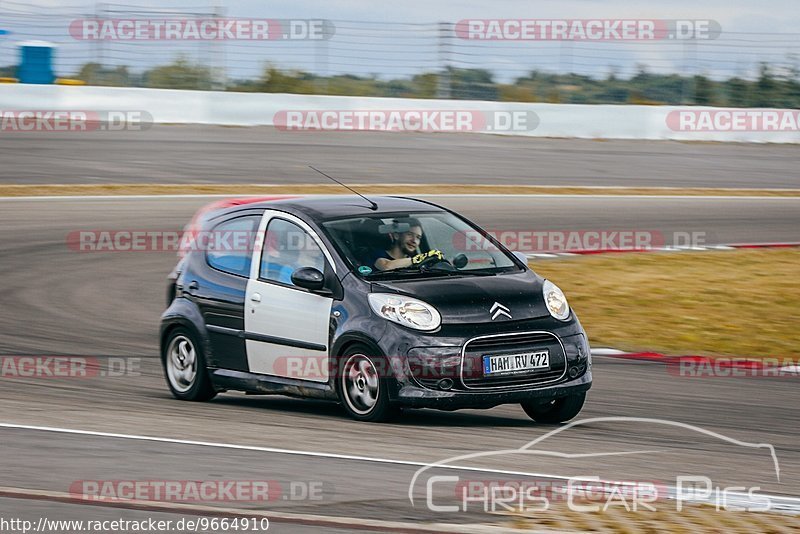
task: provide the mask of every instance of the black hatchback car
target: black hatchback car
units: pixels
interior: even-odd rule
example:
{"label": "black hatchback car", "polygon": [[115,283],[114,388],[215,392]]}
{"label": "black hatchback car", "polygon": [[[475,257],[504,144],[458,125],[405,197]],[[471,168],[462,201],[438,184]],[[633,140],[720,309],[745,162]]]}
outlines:
{"label": "black hatchback car", "polygon": [[224,390],[238,390],[253,394],[276,394],[339,401],[354,419],[384,422],[403,407],[444,409],[485,408],[516,402],[537,422],[558,423],[578,415],[592,381],[590,351],[585,332],[558,286],[531,271],[524,256],[510,252],[483,230],[456,213],[427,201],[396,197],[377,197],[368,201],[355,196],[278,198],[219,203],[198,213],[184,237],[182,257],[169,278],[168,307],[161,317],[160,340],[162,359],[169,389],[177,399],[208,400]]}

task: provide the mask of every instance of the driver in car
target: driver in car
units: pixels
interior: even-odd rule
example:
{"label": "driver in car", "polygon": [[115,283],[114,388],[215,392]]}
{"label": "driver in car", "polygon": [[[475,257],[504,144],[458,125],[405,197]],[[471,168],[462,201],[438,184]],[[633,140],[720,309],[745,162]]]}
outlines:
{"label": "driver in car", "polygon": [[373,263],[376,269],[383,271],[416,266],[426,263],[444,260],[441,250],[433,249],[421,254],[418,248],[423,235],[421,224],[416,218],[394,220],[394,225],[398,228],[408,228],[402,232],[393,232],[389,234],[393,242],[389,249],[376,251]]}

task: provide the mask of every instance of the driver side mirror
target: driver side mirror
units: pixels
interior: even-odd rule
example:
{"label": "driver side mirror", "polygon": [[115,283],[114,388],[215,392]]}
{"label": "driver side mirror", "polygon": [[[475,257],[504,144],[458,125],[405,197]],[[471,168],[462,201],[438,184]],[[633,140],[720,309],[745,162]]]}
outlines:
{"label": "driver side mirror", "polygon": [[454,258],[453,262],[453,266],[457,268],[457,269],[461,269],[465,267],[469,262],[469,261],[468,257],[464,254],[459,254]]}
{"label": "driver side mirror", "polygon": [[312,267],[304,267],[296,270],[292,273],[291,278],[292,283],[298,287],[306,289],[313,292],[321,292],[324,288],[324,274],[317,269]]}
{"label": "driver side mirror", "polygon": [[512,254],[521,262],[527,267],[528,265],[528,257],[524,254],[521,252],[517,251],[513,251]]}

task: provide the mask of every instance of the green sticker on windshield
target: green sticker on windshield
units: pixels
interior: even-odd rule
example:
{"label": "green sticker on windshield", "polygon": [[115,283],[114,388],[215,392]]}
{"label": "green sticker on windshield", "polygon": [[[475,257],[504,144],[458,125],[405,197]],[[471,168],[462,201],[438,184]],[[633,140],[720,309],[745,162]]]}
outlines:
{"label": "green sticker on windshield", "polygon": [[374,270],[368,266],[364,265],[359,267],[358,268],[359,273],[365,275],[369,274]]}

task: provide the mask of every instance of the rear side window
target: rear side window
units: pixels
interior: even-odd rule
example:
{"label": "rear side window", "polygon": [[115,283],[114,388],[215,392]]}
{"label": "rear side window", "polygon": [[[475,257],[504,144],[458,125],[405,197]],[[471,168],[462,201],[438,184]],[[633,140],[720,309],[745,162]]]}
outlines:
{"label": "rear side window", "polygon": [[261,218],[260,214],[240,217],[222,222],[213,228],[209,236],[202,236],[207,239],[206,254],[206,260],[209,266],[224,272],[245,277],[249,277],[251,261],[257,228]]}

